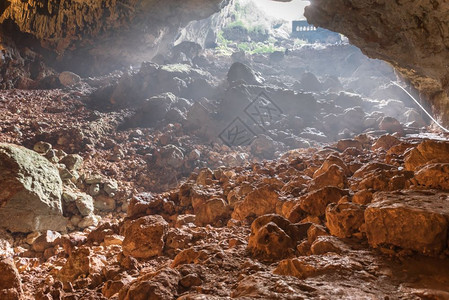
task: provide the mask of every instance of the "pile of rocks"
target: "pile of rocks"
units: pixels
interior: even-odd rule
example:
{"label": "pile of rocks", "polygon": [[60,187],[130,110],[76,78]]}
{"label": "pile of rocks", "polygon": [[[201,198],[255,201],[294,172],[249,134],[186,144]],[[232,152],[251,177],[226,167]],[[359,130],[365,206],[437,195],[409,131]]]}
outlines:
{"label": "pile of rocks", "polygon": [[[33,293],[36,298],[62,296],[132,299],[143,296],[161,299],[200,297],[253,297],[288,298],[294,293],[303,297],[334,297],[337,292],[322,287],[323,282],[329,285],[340,284],[349,285],[340,293],[347,296],[354,290],[358,297],[389,294],[396,283],[378,283],[383,274],[400,267],[392,263],[386,264],[383,255],[401,257],[403,264],[419,254],[430,268],[439,268],[449,254],[448,232],[449,221],[447,177],[446,166],[449,162],[449,142],[433,140],[399,139],[387,134],[378,139],[363,135],[353,139],[340,141],[332,147],[294,150],[286,153],[278,161],[266,161],[233,168],[202,169],[172,191],[159,194],[145,193],[134,196],[128,205],[126,218],[122,221],[102,221],[100,225],[87,227],[83,233],[62,234],[46,230],[28,236],[29,250],[16,246],[15,265],[5,262],[8,276],[29,276],[33,264],[39,271],[38,282],[51,282]],[[110,183],[92,177],[85,180],[91,193],[112,193]],[[74,202],[80,214],[90,215],[94,207],[83,204],[77,198]],[[3,294],[14,295],[24,293],[20,284],[3,288]],[[426,289],[429,295],[445,294],[444,288]],[[356,288],[363,282],[375,286],[376,290]],[[442,281],[449,279],[449,273],[438,272]],[[405,295],[411,290],[394,292],[395,296]],[[410,280],[391,274],[392,280]],[[281,281],[287,286],[281,290],[275,283]],[[424,292],[416,287],[411,291],[418,294]],[[44,271],[51,265],[56,266],[51,272]],[[29,257],[39,257],[44,260],[39,262]]]}

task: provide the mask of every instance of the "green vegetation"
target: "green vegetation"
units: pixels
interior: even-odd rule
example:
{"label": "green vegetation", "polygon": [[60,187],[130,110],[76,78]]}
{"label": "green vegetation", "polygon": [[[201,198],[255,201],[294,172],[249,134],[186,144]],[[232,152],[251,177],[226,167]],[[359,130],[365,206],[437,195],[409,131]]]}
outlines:
{"label": "green vegetation", "polygon": [[276,51],[284,51],[285,49],[280,47],[276,47],[275,44],[276,40],[268,35],[272,27],[269,19],[252,3],[243,3],[236,1],[231,17],[232,22],[227,25],[223,30],[218,33],[216,50],[219,50],[220,55],[230,55],[235,51],[244,51],[249,54],[253,54],[272,53]]}

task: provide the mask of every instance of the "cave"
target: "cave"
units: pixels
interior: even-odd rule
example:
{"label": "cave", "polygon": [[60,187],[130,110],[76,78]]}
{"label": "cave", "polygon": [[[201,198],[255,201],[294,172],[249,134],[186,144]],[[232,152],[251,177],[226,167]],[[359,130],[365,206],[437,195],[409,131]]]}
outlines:
{"label": "cave", "polygon": [[0,300],[107,299],[125,300],[142,299],[449,299],[449,25],[448,4],[442,0],[411,1],[325,0],[2,0],[0,10]]}

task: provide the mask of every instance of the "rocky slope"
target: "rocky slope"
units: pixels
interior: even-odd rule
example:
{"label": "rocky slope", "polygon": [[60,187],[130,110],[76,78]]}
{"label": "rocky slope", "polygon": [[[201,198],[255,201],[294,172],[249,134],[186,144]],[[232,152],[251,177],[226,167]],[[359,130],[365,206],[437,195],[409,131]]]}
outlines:
{"label": "rocky slope", "polygon": [[394,66],[420,90],[434,106],[434,110],[445,123],[449,125],[449,104],[448,93],[449,75],[447,65],[448,55],[446,50],[449,42],[448,19],[447,11],[449,7],[446,1],[374,1],[312,0],[311,5],[306,8],[305,15],[310,22],[318,26],[342,33],[355,45],[361,49],[369,57],[381,59],[389,62]]}

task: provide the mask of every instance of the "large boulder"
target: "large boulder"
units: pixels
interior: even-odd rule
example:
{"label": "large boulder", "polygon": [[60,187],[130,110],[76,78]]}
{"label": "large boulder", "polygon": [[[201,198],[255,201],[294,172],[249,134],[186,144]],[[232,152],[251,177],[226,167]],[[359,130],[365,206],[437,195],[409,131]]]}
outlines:
{"label": "large boulder", "polygon": [[168,232],[168,223],[159,215],[150,215],[131,221],[125,222],[125,238],[123,242],[123,252],[125,256],[132,256],[138,258],[149,258],[154,256],[161,255],[165,245],[165,238]]}
{"label": "large boulder", "polygon": [[405,169],[412,171],[416,170],[420,167],[432,163],[449,163],[449,142],[445,141],[425,140],[415,148],[409,152],[405,159]]}
{"label": "large boulder", "polygon": [[373,201],[365,211],[366,235],[371,246],[376,247],[387,245],[391,245],[420,252],[420,253],[434,255],[438,254],[447,248],[448,231],[449,221],[449,208],[447,204],[448,194],[443,192],[438,194],[428,191],[410,191],[406,192],[381,192],[374,195]]}
{"label": "large boulder", "polygon": [[327,206],[326,211],[326,224],[331,234],[340,238],[351,237],[354,233],[358,231],[364,220],[364,212],[363,207],[354,203],[349,202],[345,203],[337,203],[339,204],[332,203]]}
{"label": "large boulder", "polygon": [[248,243],[248,249],[253,256],[268,260],[281,259],[293,254],[294,250],[295,242],[291,235],[289,235],[289,230],[292,225],[288,220],[278,215],[271,214],[259,217],[251,224],[251,234]]}
{"label": "large boulder", "polygon": [[414,178],[419,186],[422,186],[428,188],[436,189],[449,190],[449,163],[444,163],[442,164],[430,164],[423,167],[416,173]]}
{"label": "large boulder", "polygon": [[260,187],[247,194],[243,201],[236,203],[232,217],[237,220],[243,220],[249,216],[259,216],[276,212],[276,208],[281,205],[282,201],[277,191],[275,186],[269,185],[268,184]]}
{"label": "large boulder", "polygon": [[25,232],[51,230],[60,231],[66,229],[66,220],[62,215],[62,206],[61,202],[62,188],[62,182],[59,175],[58,169],[42,156],[35,152],[22,147],[9,144],[0,144],[0,192],[0,227],[3,227],[12,232]]}

